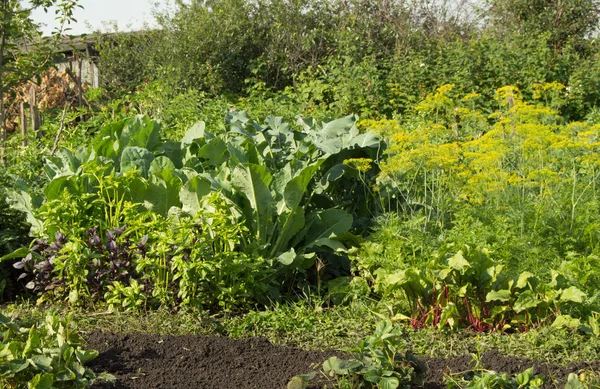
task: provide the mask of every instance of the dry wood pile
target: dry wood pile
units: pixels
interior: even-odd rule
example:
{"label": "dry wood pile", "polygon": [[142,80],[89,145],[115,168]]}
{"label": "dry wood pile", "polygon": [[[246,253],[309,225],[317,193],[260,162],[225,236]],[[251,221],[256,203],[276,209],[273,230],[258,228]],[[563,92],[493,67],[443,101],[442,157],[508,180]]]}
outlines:
{"label": "dry wood pile", "polygon": [[[14,97],[7,109],[6,113],[7,121],[7,128],[9,132],[15,131],[20,126],[20,109],[22,103],[30,107],[35,106],[40,110],[47,110],[55,108],[63,108],[66,104],[74,106],[76,102],[77,104],[79,91],[77,82],[65,71],[59,73],[56,69],[52,68],[42,74],[38,81],[34,79],[18,87],[13,91]],[[83,93],[87,90],[86,85],[83,85]]]}

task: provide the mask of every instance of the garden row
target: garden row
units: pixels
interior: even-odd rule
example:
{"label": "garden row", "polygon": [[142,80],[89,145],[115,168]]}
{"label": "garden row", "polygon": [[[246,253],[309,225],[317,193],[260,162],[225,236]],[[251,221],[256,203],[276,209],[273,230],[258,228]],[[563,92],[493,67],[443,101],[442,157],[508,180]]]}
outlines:
{"label": "garden row", "polygon": [[[294,124],[272,115],[259,124],[242,111],[229,111],[224,125],[210,131],[202,121],[194,125],[178,140],[169,139],[159,124],[144,115],[107,121],[88,143],[69,143],[44,159],[42,182],[27,179],[36,166],[12,176],[13,183],[2,189],[11,205],[25,215],[31,228],[31,244],[4,255],[6,289],[34,298],[40,304],[65,304],[70,308],[106,306],[111,311],[143,311],[161,307],[201,309],[211,312],[239,312],[314,295],[330,307],[369,302],[371,309],[387,319],[419,328],[518,332],[548,326],[594,338],[600,335],[598,275],[598,195],[600,124],[593,121],[566,123],[553,107],[566,90],[558,83],[539,86],[538,100],[528,104],[515,86],[500,88],[491,103],[474,92],[463,97],[449,84],[428,95],[404,120],[358,120],[355,116],[323,121],[299,117]],[[328,360],[324,370],[389,388],[418,383],[418,363],[406,358],[394,326],[387,322],[354,350],[354,361]],[[29,344],[23,351],[7,344],[6,362],[19,361],[10,371],[19,373],[29,366],[41,368],[29,354],[45,348]],[[531,372],[516,378],[493,376],[509,385],[540,385]],[[15,236],[6,228],[2,249],[15,248]],[[7,213],[6,226],[18,226],[19,214]],[[14,161],[32,151],[24,148],[10,156]],[[304,386],[307,375],[294,380]]]}

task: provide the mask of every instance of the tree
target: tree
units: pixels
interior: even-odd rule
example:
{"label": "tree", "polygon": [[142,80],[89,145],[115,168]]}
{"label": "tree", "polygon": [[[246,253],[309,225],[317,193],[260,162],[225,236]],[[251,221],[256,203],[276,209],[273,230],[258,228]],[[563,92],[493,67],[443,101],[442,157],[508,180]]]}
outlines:
{"label": "tree", "polygon": [[598,30],[600,18],[600,0],[488,0],[491,16],[495,24],[501,31],[516,32],[525,36],[548,34],[550,44],[559,52],[569,41],[577,43]]}
{"label": "tree", "polygon": [[[0,154],[0,161],[3,163],[7,136],[5,106],[7,95],[13,88],[29,80],[34,76],[50,66],[53,55],[53,47],[56,47],[57,39],[65,30],[65,26],[74,20],[73,15],[74,10],[79,7],[78,0],[31,0],[26,3],[18,0],[0,0],[0,120],[2,147]],[[42,38],[38,27],[31,18],[31,12],[36,9],[43,9],[46,13],[52,5],[56,7],[56,19],[60,22],[60,26],[55,30],[52,38]]]}

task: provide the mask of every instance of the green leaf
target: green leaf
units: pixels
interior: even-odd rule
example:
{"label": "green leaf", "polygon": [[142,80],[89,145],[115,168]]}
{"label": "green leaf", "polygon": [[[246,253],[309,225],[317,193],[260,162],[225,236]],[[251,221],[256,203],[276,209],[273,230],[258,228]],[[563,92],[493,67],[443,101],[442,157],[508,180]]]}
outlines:
{"label": "green leaf", "polygon": [[551,326],[555,328],[562,328],[577,329],[580,327],[581,323],[579,319],[571,317],[570,315],[558,315],[554,321]]}
{"label": "green leaf", "polygon": [[463,275],[465,270],[471,267],[470,263],[464,258],[462,249],[461,251],[460,249],[457,253],[448,259],[448,264],[451,268],[460,271]]}
{"label": "green leaf", "polygon": [[347,360],[339,359],[336,355],[326,360],[323,364],[323,370],[330,373],[332,375],[338,374],[339,375],[347,375],[351,370],[361,367],[362,363],[356,360]]}
{"label": "green leaf", "polygon": [[379,383],[379,388],[384,389],[397,389],[400,383],[398,378],[394,377],[382,377]]}
{"label": "green leaf", "polygon": [[574,373],[569,373],[567,382],[564,387],[564,389],[588,389],[587,385],[584,385],[579,379],[578,375]]}
{"label": "green leaf", "polygon": [[30,363],[40,370],[50,372],[52,371],[52,363],[53,359],[51,357],[43,355],[33,355],[29,360]]}
{"label": "green leaf", "polygon": [[285,189],[283,194],[285,202],[288,208],[292,210],[299,205],[307,190],[309,184],[313,177],[325,160],[326,159],[321,159],[316,162],[302,169],[299,174],[286,184]]}
{"label": "green leaf", "polygon": [[449,303],[443,307],[442,313],[441,315],[439,324],[440,328],[445,325],[448,324],[451,328],[455,328],[455,319],[460,317],[458,309],[454,303]]}
{"label": "green leaf", "polygon": [[29,193],[22,190],[6,190],[8,201],[13,208],[20,211],[25,213],[27,222],[31,225],[31,231],[35,233],[43,231],[43,225],[42,221],[37,218],[35,214],[35,210],[34,201]]}
{"label": "green leaf", "polygon": [[27,357],[33,350],[39,346],[41,342],[39,334],[35,326],[32,326],[29,331],[28,337],[23,350],[23,357]]}
{"label": "green leaf", "polygon": [[333,251],[340,252],[346,251],[346,246],[342,243],[339,241],[333,239],[327,238],[320,238],[310,243],[306,246],[307,248],[316,247],[327,247],[333,250]]}
{"label": "green leaf", "polygon": [[182,186],[182,182],[180,177],[173,173],[176,171],[168,169],[156,174],[150,175],[150,177],[145,197],[145,203],[147,207],[155,212],[165,216],[167,215],[171,207],[181,207],[181,203],[179,197],[179,193]]}
{"label": "green leaf", "polygon": [[560,301],[562,302],[567,301],[579,303],[582,303],[586,297],[586,294],[576,287],[572,286],[568,288],[563,290],[560,296]]}
{"label": "green leaf", "polygon": [[122,149],[128,146],[135,146],[149,150],[153,150],[160,144],[159,137],[160,128],[157,123],[146,116],[142,115],[137,115],[126,122],[123,127],[121,135],[119,136],[120,146]]}
{"label": "green leaf", "polygon": [[246,213],[250,218],[253,231],[260,245],[267,243],[268,235],[272,223],[272,219],[274,204],[274,200],[271,194],[269,187],[273,178],[265,166],[253,164],[243,164],[235,168],[232,173],[232,183],[235,189],[243,196],[248,199],[251,208]]}
{"label": "green leaf", "polygon": [[286,389],[305,389],[307,386],[305,382],[302,378],[298,376],[294,376],[288,383],[286,387],[288,388]]}
{"label": "green leaf", "polygon": [[298,255],[296,253],[293,247],[290,250],[278,256],[278,261],[284,265],[288,266],[292,264]]}
{"label": "green leaf", "polygon": [[125,125],[129,119],[123,119],[123,120],[106,125],[102,127],[97,136],[91,141],[93,152],[90,158],[104,157],[112,160],[116,160],[116,158],[120,152],[120,143],[119,139]]}
{"label": "green leaf", "polygon": [[198,176],[196,176],[189,179],[187,183],[183,185],[179,193],[179,197],[182,205],[182,210],[190,215],[195,216],[201,208],[201,199],[211,192],[211,183],[205,178]]}
{"label": "green leaf", "polygon": [[59,176],[54,179],[48,184],[44,190],[45,195],[47,200],[62,199],[64,194],[64,191],[66,188],[69,193],[76,194],[77,190],[73,181],[73,176]]}
{"label": "green leaf", "polygon": [[[175,166],[175,168],[179,169],[183,168],[184,161],[186,154],[187,145],[181,144],[183,143],[168,140],[159,145],[156,150],[157,155],[160,155],[155,160],[161,157],[164,157],[170,160]],[[163,170],[162,168],[157,170]]]}
{"label": "green leaf", "polygon": [[519,387],[523,387],[523,386],[528,384],[530,380],[530,379],[533,375],[533,368],[529,368],[524,371],[516,375],[516,380],[519,385]]}
{"label": "green leaf", "polygon": [[23,258],[29,254],[30,252],[29,248],[25,247],[23,247],[18,249],[13,252],[1,257],[0,258],[0,262],[7,260],[22,258]]}
{"label": "green leaf", "polygon": [[371,133],[365,133],[352,138],[353,145],[357,146],[361,148],[368,148],[379,147],[380,143],[380,139],[378,135]]}
{"label": "green leaf", "polygon": [[330,183],[339,179],[343,176],[348,168],[348,166],[341,164],[337,164],[332,167],[322,176],[320,180],[317,184],[315,188],[315,193],[319,194],[324,192],[329,187]]}
{"label": "green leaf", "polygon": [[521,289],[526,287],[531,279],[535,277],[532,273],[525,271],[519,275],[518,279],[515,285],[515,287]]}
{"label": "green leaf", "polygon": [[149,172],[150,166],[154,159],[154,154],[146,149],[138,147],[126,147],[123,151],[120,162],[120,171],[124,172],[128,170],[135,169],[141,172],[142,176],[147,177]]}
{"label": "green leaf", "polygon": [[85,364],[96,358],[99,354],[100,353],[96,350],[82,350],[78,348],[76,349],[75,350],[75,354],[77,359],[81,364]]}
{"label": "green leaf", "polygon": [[309,244],[323,238],[328,238],[339,235],[350,230],[353,222],[353,216],[344,211],[337,209],[329,209],[315,214],[311,223],[310,228],[306,236],[306,239]]}
{"label": "green leaf", "polygon": [[196,139],[201,139],[205,137],[205,122],[201,121],[199,121],[190,128],[186,133],[183,138],[181,142],[185,144],[189,144],[193,143]]}
{"label": "green leaf", "polygon": [[207,161],[209,165],[214,166],[219,166],[223,163],[227,161],[228,149],[226,143],[222,140],[218,138],[213,138],[207,142],[207,144],[200,148],[197,154],[198,157],[203,159]]}
{"label": "green leaf", "polygon": [[351,128],[355,125],[356,121],[356,115],[350,115],[345,117],[333,120],[325,124],[322,129],[319,133],[327,138],[335,138],[348,133]]}
{"label": "green leaf", "polygon": [[370,369],[363,373],[363,378],[368,382],[374,383],[378,383],[382,378],[380,369],[370,368]]}
{"label": "green leaf", "polygon": [[296,209],[288,214],[280,231],[275,244],[272,249],[271,256],[275,256],[280,252],[286,250],[291,239],[295,237],[299,238],[305,225],[304,211],[301,207],[297,207]]}
{"label": "green leaf", "polygon": [[154,158],[151,163],[148,170],[148,174],[158,174],[165,170],[175,170],[176,168],[175,164],[173,163],[171,159],[165,156],[159,156]]}
{"label": "green leaf", "polygon": [[7,362],[0,363],[0,377],[12,376],[24,370],[29,366],[29,362],[26,360],[18,359],[14,359]]}
{"label": "green leaf", "polygon": [[408,279],[407,274],[405,270],[398,270],[393,273],[387,275],[385,279],[385,282],[389,285],[398,285],[400,286],[409,280]]}
{"label": "green leaf", "polygon": [[49,373],[42,374],[38,374],[34,376],[28,384],[28,389],[50,389],[53,387],[54,379],[54,375]]}
{"label": "green leaf", "polygon": [[63,148],[59,148],[56,152],[55,156],[48,157],[44,166],[44,170],[49,179],[52,179],[59,176],[69,176],[74,174],[77,170],[81,163],[70,150]]}
{"label": "green leaf", "polygon": [[486,302],[497,301],[505,302],[509,300],[511,296],[511,292],[508,290],[501,290],[497,291],[491,291],[486,294]]}
{"label": "green leaf", "polygon": [[527,290],[519,294],[519,295],[515,303],[513,308],[516,313],[519,313],[531,308],[536,308],[539,303],[536,298],[532,291]]}

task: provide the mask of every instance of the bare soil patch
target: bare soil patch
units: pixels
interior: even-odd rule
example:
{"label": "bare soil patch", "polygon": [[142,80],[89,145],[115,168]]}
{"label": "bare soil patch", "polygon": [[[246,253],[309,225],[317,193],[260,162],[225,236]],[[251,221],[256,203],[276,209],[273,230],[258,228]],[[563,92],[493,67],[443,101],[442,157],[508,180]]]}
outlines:
{"label": "bare soil patch", "polygon": [[[263,338],[242,339],[238,340],[225,337],[179,336],[169,336],[142,334],[121,335],[96,332],[87,336],[88,346],[101,352],[91,366],[97,372],[107,372],[116,376],[118,382],[95,384],[94,389],[116,388],[143,389],[274,389],[285,388],[288,381],[295,375],[319,369],[323,361],[335,353],[312,351],[276,346]],[[487,352],[480,360],[484,368],[500,372],[517,373],[533,366],[536,373],[547,377],[544,388],[562,388],[569,373],[587,369],[600,370],[599,361],[559,366],[532,360],[504,356],[496,352]],[[473,368],[472,356],[459,356],[450,359],[432,358],[423,358],[429,370],[425,379],[425,389],[445,388],[443,381],[444,374],[466,372]],[[325,381],[316,384],[312,389],[322,387]]]}

